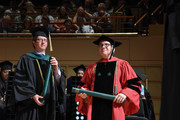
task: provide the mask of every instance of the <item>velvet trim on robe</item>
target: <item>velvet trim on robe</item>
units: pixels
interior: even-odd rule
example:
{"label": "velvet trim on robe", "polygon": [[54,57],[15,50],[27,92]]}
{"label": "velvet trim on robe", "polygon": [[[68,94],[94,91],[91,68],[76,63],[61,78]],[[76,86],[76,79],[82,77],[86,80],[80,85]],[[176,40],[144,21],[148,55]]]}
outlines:
{"label": "velvet trim on robe", "polygon": [[[14,90],[17,110],[16,109],[17,114],[16,116],[18,120],[55,120],[56,118],[56,114],[57,88],[56,87],[57,83],[55,79],[54,82],[53,84],[52,79],[51,78],[48,88],[45,105],[40,107],[40,106],[37,105],[32,98],[35,94],[41,95],[43,87],[42,80],[37,63],[35,58],[32,57],[27,55],[23,55],[20,59],[17,66],[15,73],[14,86]],[[49,64],[48,61],[38,59],[40,60],[38,60],[42,70],[43,75],[44,79],[46,76],[48,65]]]}
{"label": "velvet trim on robe", "polygon": [[[121,104],[119,104],[112,102],[112,120],[125,120],[125,115],[129,115],[138,112],[139,108],[139,100],[140,96],[138,91],[136,89],[132,89],[132,87],[128,87],[128,86],[132,86],[135,88],[139,89],[140,92],[141,88],[139,85],[140,83],[141,82],[136,80],[137,77],[134,71],[127,61],[122,60],[115,57],[112,57],[111,60],[107,59],[102,59],[94,63],[90,64],[87,68],[83,77],[81,81],[86,84],[83,86],[86,90],[90,90],[93,91],[94,89],[95,77],[96,71],[94,71],[95,67],[96,67],[97,63],[104,62],[110,62],[117,61],[117,68],[116,66],[117,76],[115,71],[114,78],[115,79],[117,79],[117,94],[120,93],[122,93],[126,95],[127,97],[127,99],[125,103]],[[76,97],[76,101],[79,101],[78,111],[86,115],[87,115],[87,120],[92,120],[92,106],[93,98],[92,96],[88,96],[88,103],[85,103],[77,94]],[[113,87],[113,94],[114,96],[114,91],[115,81],[114,79]],[[130,85],[128,82],[129,80],[132,81],[134,80],[134,82],[130,82]],[[103,80],[102,83],[103,85]]]}

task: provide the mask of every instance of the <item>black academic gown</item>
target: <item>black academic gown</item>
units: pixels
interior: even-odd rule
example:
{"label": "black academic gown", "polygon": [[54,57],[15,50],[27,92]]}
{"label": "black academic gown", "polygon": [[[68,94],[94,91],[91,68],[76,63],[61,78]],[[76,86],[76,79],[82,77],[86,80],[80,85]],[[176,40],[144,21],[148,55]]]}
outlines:
{"label": "black academic gown", "polygon": [[[6,106],[5,101],[0,101],[0,114],[1,118],[0,119],[3,120],[7,120],[6,117],[7,117],[6,110]],[[5,98],[4,94],[5,96],[6,86],[6,85],[1,76],[0,74],[0,98]]]}
{"label": "black academic gown", "polygon": [[[49,84],[44,106],[38,106],[34,101],[32,98],[35,94],[41,95],[43,88],[42,80],[37,63],[35,58],[32,57],[27,55],[23,55],[20,59],[17,66],[15,74],[14,85],[14,89],[15,99],[17,103],[16,106],[16,113],[17,111],[16,119],[19,120],[55,120],[56,118],[56,112],[57,92],[57,88],[56,90],[57,85],[56,80],[52,80],[52,77],[49,78],[51,78]],[[39,63],[41,67],[44,79],[45,79],[48,67],[48,61],[38,59]]]}
{"label": "black academic gown", "polygon": [[79,114],[77,109],[76,109],[78,105],[76,101],[75,103],[75,98],[76,94],[71,92],[72,91],[72,87],[76,87],[75,88],[79,86],[83,86],[85,84],[81,82],[81,77],[75,76],[70,76],[72,77],[68,78],[67,83],[67,95],[68,93],[67,102],[67,115],[66,119],[67,118],[66,120],[75,120],[77,116],[78,117],[81,118],[83,115],[84,120],[88,119],[86,117],[86,116],[80,113]]}
{"label": "black academic gown", "polygon": [[5,92],[6,88],[6,84],[4,80],[2,78],[0,74],[0,98],[4,97]]}
{"label": "black academic gown", "polygon": [[179,21],[180,13],[180,9],[179,11],[180,6],[180,2],[177,0],[178,1],[172,0],[168,0],[167,3],[167,10],[165,31],[164,48],[164,53],[163,70],[162,89],[161,105],[160,116],[160,120],[178,120],[179,118],[180,98],[180,91],[179,87],[180,83],[180,40],[179,36],[180,28],[180,19]]}

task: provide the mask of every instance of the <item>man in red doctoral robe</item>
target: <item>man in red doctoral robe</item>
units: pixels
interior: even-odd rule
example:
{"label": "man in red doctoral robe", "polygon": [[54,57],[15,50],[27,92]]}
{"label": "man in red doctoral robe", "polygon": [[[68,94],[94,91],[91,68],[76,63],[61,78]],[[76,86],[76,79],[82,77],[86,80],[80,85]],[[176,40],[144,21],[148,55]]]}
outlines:
{"label": "man in red doctoral robe", "polygon": [[117,41],[115,41],[110,38],[106,36],[102,35],[99,39],[93,42],[95,44],[99,46],[99,52],[102,58],[98,61],[93,63],[88,66],[83,77],[81,81],[86,84],[80,88],[84,89],[99,92],[114,95],[115,97],[113,101],[108,100],[95,97],[89,96],[85,93],[81,93],[76,96],[76,101],[79,101],[79,105],[78,108],[79,112],[80,112],[87,115],[87,120],[125,120],[125,115],[133,114],[134,113],[138,112],[139,108],[139,102],[141,86],[139,81],[134,71],[128,62],[124,60],[113,57],[113,53],[115,50],[114,48],[120,45],[121,43]]}

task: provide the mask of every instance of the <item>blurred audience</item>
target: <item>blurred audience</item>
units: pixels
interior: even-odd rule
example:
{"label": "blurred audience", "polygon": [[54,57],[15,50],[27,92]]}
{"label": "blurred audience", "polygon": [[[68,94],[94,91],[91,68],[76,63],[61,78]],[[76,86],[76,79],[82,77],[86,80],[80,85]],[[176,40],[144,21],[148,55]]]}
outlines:
{"label": "blurred audience", "polygon": [[74,25],[75,25],[77,29],[79,29],[76,23],[77,23],[77,19],[78,17],[82,17],[84,20],[84,22],[90,21],[90,18],[93,16],[91,14],[84,10],[84,9],[81,5],[77,10],[77,11],[74,17],[73,16],[73,21],[72,21]]}
{"label": "blurred audience", "polygon": [[[53,5],[46,2],[51,2],[51,0],[43,1],[43,0],[38,1],[38,3],[42,2],[38,6],[34,6],[36,0],[9,0],[8,3],[10,5],[3,7],[5,6],[0,5],[0,23],[2,20],[4,15],[9,15],[13,21],[12,20],[11,28],[14,28],[14,31],[18,31],[18,32],[22,31],[23,28],[24,30],[24,26],[22,26],[23,22],[28,21],[32,24],[31,22],[36,22],[39,24],[35,24],[36,28],[38,26],[43,26],[42,21],[42,17],[44,16],[48,16],[49,20],[48,27],[49,26],[53,28],[57,29],[57,33],[67,29],[64,24],[66,19],[72,19],[72,23],[71,25],[73,29],[78,31],[80,29],[78,25],[76,24],[78,23],[77,19],[78,17],[83,18],[83,24],[85,23],[90,24],[91,22],[91,25],[96,33],[110,33],[112,32],[111,19],[110,14],[113,13],[111,14],[117,13],[114,15],[129,16],[133,16],[131,12],[131,10],[128,6],[128,5],[133,5],[138,4],[135,6],[140,8],[140,10],[139,15],[133,15],[140,17],[136,19],[138,19],[145,14],[146,14],[142,21],[138,24],[138,28],[134,28],[134,19],[132,18],[125,18],[121,19],[123,24],[122,27],[124,28],[119,27],[123,30],[123,32],[131,31],[135,30],[139,32],[139,28],[142,29],[142,32],[146,32],[147,34],[148,30],[149,24],[156,23],[154,22],[162,23],[163,15],[165,14],[162,14],[163,8],[158,11],[161,11],[157,14],[151,15],[152,12],[156,9],[159,4],[162,4],[162,0],[141,0],[137,3],[138,2],[132,2],[132,4],[130,0],[113,0],[115,1],[107,0],[100,0],[96,1],[92,0],[67,0],[57,1],[57,4],[62,6],[56,8],[57,15],[53,14],[50,13],[49,6],[47,5]],[[36,7],[42,6],[43,5],[40,15],[34,14],[30,14],[33,13],[37,13],[36,9],[35,11],[35,7]],[[25,20],[28,16],[31,20]],[[21,23],[19,24],[14,24],[14,22],[17,23]],[[51,6],[52,8],[57,6]],[[49,24],[49,23],[53,23],[54,21],[54,24]],[[4,4],[5,2],[1,3]],[[98,4],[98,6],[95,5]],[[113,25],[115,24],[114,22]],[[33,20],[34,17],[34,21]]]}
{"label": "blurred audience", "polygon": [[[48,16],[49,18],[50,23],[53,23],[54,21],[54,17],[51,15],[50,14],[49,6],[46,4],[42,7],[41,15],[39,15],[35,18],[35,22],[37,22],[41,23],[42,21],[42,17],[44,16]],[[39,25],[42,26],[42,24]]]}
{"label": "blurred audience", "polygon": [[48,16],[43,16],[42,19],[42,26],[47,29],[50,33],[56,33],[56,31],[57,33],[56,28],[54,28],[51,24],[50,26],[50,21]]}
{"label": "blurred audience", "polygon": [[79,33],[94,33],[93,27],[90,25],[86,25],[85,26],[83,17],[77,17],[77,21],[78,29],[74,32]]}
{"label": "blurred audience", "polygon": [[75,33],[75,30],[73,28],[72,21],[70,19],[66,19],[64,22],[64,26],[66,27],[59,29],[57,29],[57,32],[66,33]]}
{"label": "blurred audience", "polygon": [[68,14],[65,7],[63,6],[61,6],[57,11],[58,15],[55,19],[55,21],[53,21],[57,24],[54,24],[54,26],[56,29],[60,29],[65,28],[64,23],[65,20],[67,19],[71,19]]}
{"label": "blurred audience", "polygon": [[32,21],[33,20],[29,18],[25,18],[22,24],[22,27],[18,27],[17,32],[24,33],[30,33],[30,29],[31,30],[33,26]]}
{"label": "blurred audience", "polygon": [[[127,5],[125,0],[118,0],[116,4],[116,6],[114,10],[114,11],[117,15],[124,16],[133,16],[131,10]],[[124,23],[123,26],[122,31],[125,32],[132,32],[133,31],[133,27],[134,19],[132,18],[121,18],[121,22]]]}
{"label": "blurred audience", "polygon": [[18,16],[15,16],[14,21],[15,22],[18,24],[15,24],[15,28],[14,29],[18,31],[20,31],[18,30],[23,28],[22,25],[26,18],[32,19],[30,20],[33,21],[32,17],[28,15],[27,14],[27,10],[25,8],[21,8],[20,13]]}
{"label": "blurred audience", "polygon": [[105,4],[103,3],[99,3],[98,6],[98,12],[96,12],[93,14],[93,18],[94,17],[96,18],[91,19],[92,25],[93,26],[96,33],[111,33],[112,31],[110,16],[110,14],[105,11]]}
{"label": "blurred audience", "polygon": [[0,25],[0,33],[11,33],[15,32],[13,28],[11,22],[12,24],[11,17],[8,15],[4,15],[2,21],[2,23]]}
{"label": "blurred audience", "polygon": [[112,13],[114,9],[112,3],[112,1],[110,0],[105,0],[104,4],[105,2],[105,11],[109,13]]}
{"label": "blurred audience", "polygon": [[73,12],[73,8],[70,1],[68,0],[64,0],[62,6],[64,6],[65,7],[67,12]]}
{"label": "blurred audience", "polygon": [[35,7],[33,3],[29,0],[20,0],[22,1],[18,4],[18,8],[26,8],[27,9],[27,13],[36,13],[38,12],[34,10],[36,9],[33,7]]}
{"label": "blurred audience", "polygon": [[93,0],[85,0],[84,5],[84,10],[90,13],[93,13],[97,11],[97,10],[94,4]]}
{"label": "blurred audience", "polygon": [[9,8],[5,10],[4,14],[9,15],[7,14],[12,15],[17,13],[21,13],[20,12],[17,8],[17,6],[16,1],[12,0],[11,0],[9,6]]}

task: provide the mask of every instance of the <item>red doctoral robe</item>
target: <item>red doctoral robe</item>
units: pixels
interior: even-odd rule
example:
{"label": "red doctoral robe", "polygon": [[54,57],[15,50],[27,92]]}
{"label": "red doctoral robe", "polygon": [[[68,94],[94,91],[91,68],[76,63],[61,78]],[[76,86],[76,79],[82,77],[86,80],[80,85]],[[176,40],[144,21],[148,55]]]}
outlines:
{"label": "red doctoral robe", "polygon": [[[115,58],[117,57],[113,57],[109,60],[110,59],[101,59],[98,61],[89,65],[87,68],[83,77],[81,80],[81,81],[86,84],[83,87],[87,90],[89,90],[94,91],[95,83],[97,83],[96,80],[96,75],[99,74],[100,76],[99,72],[98,67],[97,69],[98,64],[105,64],[115,62],[114,69],[113,77],[114,81],[112,81],[112,86],[108,86],[112,88],[112,94],[115,95],[115,84],[117,87],[117,94],[120,93],[122,93],[126,95],[127,97],[126,102],[122,104],[119,104],[112,101],[110,101],[112,106],[112,109],[110,113],[112,113],[112,120],[125,120],[125,115],[129,115],[138,112],[139,108],[139,100],[140,96],[139,94],[141,89],[140,85],[140,81],[137,80],[137,77],[134,71],[127,61],[121,59]],[[76,101],[79,102],[78,110],[79,112],[84,114],[87,115],[87,120],[92,120],[92,111],[95,110],[91,108],[93,108],[93,100],[95,100],[96,99],[91,96],[88,96],[88,102],[84,102],[82,98],[77,95],[76,96]],[[102,113],[108,109],[105,109],[101,111]],[[100,82],[102,83],[100,84],[104,84],[104,80]],[[104,104],[101,106],[105,106],[108,104]],[[111,68],[106,68],[106,67],[104,68],[109,69]],[[102,92],[102,91],[104,88],[100,91]],[[108,89],[106,85],[106,88]],[[95,111],[98,112],[100,111]]]}

